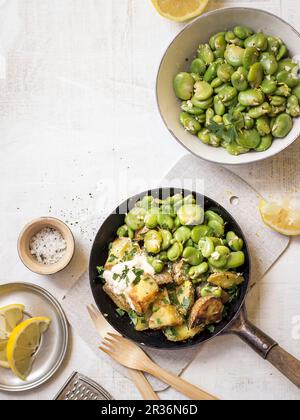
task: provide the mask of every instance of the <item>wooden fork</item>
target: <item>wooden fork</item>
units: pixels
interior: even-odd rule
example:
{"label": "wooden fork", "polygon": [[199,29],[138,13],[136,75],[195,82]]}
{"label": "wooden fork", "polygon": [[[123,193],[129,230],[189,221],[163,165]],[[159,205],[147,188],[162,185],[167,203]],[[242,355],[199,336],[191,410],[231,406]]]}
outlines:
{"label": "wooden fork", "polygon": [[[159,398],[146,378],[142,372],[135,370],[128,369],[128,373],[132,381],[136,386],[141,395],[144,400],[159,400]],[[101,338],[105,338],[108,333],[116,333],[115,331],[105,319],[102,315],[94,305],[88,305],[87,309],[92,320]]]}
{"label": "wooden fork", "polygon": [[104,340],[100,349],[122,365],[128,368],[146,372],[156,377],[188,397],[193,400],[217,400],[217,398],[203,391],[179,377],[166,371],[154,363],[144,352],[144,351],[135,344],[128,340],[118,335],[109,333]]}

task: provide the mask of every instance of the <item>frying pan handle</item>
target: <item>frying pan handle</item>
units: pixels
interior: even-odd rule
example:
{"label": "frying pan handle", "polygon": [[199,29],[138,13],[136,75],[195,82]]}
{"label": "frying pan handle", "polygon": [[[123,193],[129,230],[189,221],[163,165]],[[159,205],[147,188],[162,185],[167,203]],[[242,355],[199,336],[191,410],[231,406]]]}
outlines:
{"label": "frying pan handle", "polygon": [[247,344],[257,353],[263,358],[268,361],[293,383],[300,389],[300,362],[282,348],[271,338],[254,325],[248,320],[246,308],[244,306],[239,316],[231,325],[228,332],[236,335],[240,338]]}
{"label": "frying pan handle", "polygon": [[273,339],[268,336],[254,325],[248,320],[247,312],[245,307],[243,307],[239,315],[230,326],[228,332],[236,335],[240,338],[247,344],[257,353],[266,360],[269,353],[277,344]]}

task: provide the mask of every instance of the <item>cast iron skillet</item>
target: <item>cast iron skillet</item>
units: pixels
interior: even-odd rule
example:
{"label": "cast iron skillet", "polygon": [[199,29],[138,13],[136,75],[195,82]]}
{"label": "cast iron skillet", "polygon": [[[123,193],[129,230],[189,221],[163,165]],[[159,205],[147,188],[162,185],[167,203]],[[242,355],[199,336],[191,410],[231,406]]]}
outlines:
{"label": "cast iron skillet", "polygon": [[[300,362],[279,347],[277,343],[248,321],[245,304],[245,300],[250,282],[251,263],[246,239],[240,227],[228,212],[221,206],[213,200],[200,194],[186,190],[174,188],[161,188],[144,192],[125,201],[113,212],[103,224],[97,235],[91,252],[89,272],[92,292],[96,303],[101,313],[105,315],[108,322],[122,335],[142,346],[164,350],[175,350],[195,346],[208,341],[222,334],[236,334],[262,357],[270,362],[296,385],[300,388]],[[168,341],[161,332],[152,331],[140,332],[135,331],[128,316],[119,317],[116,312],[116,306],[103,290],[96,267],[100,265],[104,266],[108,256],[108,246],[116,237],[116,230],[124,224],[125,215],[134,205],[140,199],[146,195],[151,195],[157,198],[165,198],[181,192],[186,196],[192,193],[199,203],[203,203],[206,210],[213,210],[220,214],[227,223],[227,231],[233,230],[244,240],[246,259],[245,264],[242,268],[245,280],[241,287],[241,292],[239,297],[232,305],[227,319],[218,324],[214,333],[205,332],[186,342],[176,343]]]}

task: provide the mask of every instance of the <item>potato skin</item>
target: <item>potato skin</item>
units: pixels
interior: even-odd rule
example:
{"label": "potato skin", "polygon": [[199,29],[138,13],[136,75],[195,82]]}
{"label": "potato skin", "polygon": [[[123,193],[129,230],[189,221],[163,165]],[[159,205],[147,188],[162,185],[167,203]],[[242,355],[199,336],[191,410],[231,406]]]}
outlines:
{"label": "potato skin", "polygon": [[161,286],[173,283],[173,278],[170,272],[168,271],[163,271],[163,272],[159,274],[155,274],[154,277],[158,285]]}
{"label": "potato skin", "polygon": [[180,325],[184,322],[182,318],[179,314],[175,306],[171,305],[166,305],[164,306],[163,306],[157,311],[153,313],[149,321],[149,328],[155,330],[163,329],[163,328],[167,327],[171,327]]}
{"label": "potato skin", "polygon": [[178,304],[177,308],[179,313],[184,316],[186,316],[189,312],[193,305],[195,301],[195,290],[193,285],[191,281],[185,281],[183,284],[176,289],[176,293]]}
{"label": "potato skin", "polygon": [[106,283],[103,287],[104,292],[108,295],[117,306],[119,308],[125,311],[125,312],[129,312],[131,310],[130,306],[126,300],[123,296],[119,296],[115,295],[113,291],[109,288],[107,284]]}
{"label": "potato skin", "polygon": [[198,299],[194,305],[190,314],[188,324],[189,328],[193,328],[202,325],[208,325],[221,322],[223,314],[224,306],[221,301],[221,300],[216,298],[212,296],[207,297]]}
{"label": "potato skin", "polygon": [[142,277],[138,284],[137,284],[129,291],[129,296],[136,311],[140,315],[146,313],[149,308],[151,304],[157,297],[159,293],[159,288],[155,280],[151,276],[147,275]]}
{"label": "potato skin", "polygon": [[185,323],[180,326],[172,327],[167,328],[163,331],[166,337],[169,341],[176,342],[186,341],[193,338],[204,330],[205,326],[200,326],[193,328],[189,328],[187,324]]}
{"label": "potato skin", "polygon": [[176,284],[179,285],[183,284],[185,281],[189,280],[188,274],[184,270],[186,263],[182,260],[178,262],[173,264],[172,271],[173,269],[173,277]]}
{"label": "potato skin", "polygon": [[226,272],[222,273],[217,273],[213,274],[208,278],[208,282],[215,285],[220,287],[223,289],[228,290],[237,285],[241,284],[245,281],[244,277],[233,272]]}

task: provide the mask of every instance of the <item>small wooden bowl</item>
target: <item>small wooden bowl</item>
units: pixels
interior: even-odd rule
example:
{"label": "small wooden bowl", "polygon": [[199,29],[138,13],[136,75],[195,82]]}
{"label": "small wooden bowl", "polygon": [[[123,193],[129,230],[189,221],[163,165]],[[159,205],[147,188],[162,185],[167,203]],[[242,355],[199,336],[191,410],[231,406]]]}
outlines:
{"label": "small wooden bowl", "polygon": [[[20,235],[18,241],[18,252],[21,260],[26,267],[33,272],[42,275],[52,275],[58,273],[68,266],[74,256],[75,248],[75,243],[73,235],[71,231],[67,225],[61,221],[55,218],[44,217],[34,220],[25,226]],[[60,232],[67,244],[67,248],[64,256],[57,264],[45,265],[38,262],[30,252],[30,242],[33,236],[46,227],[58,230]]]}

